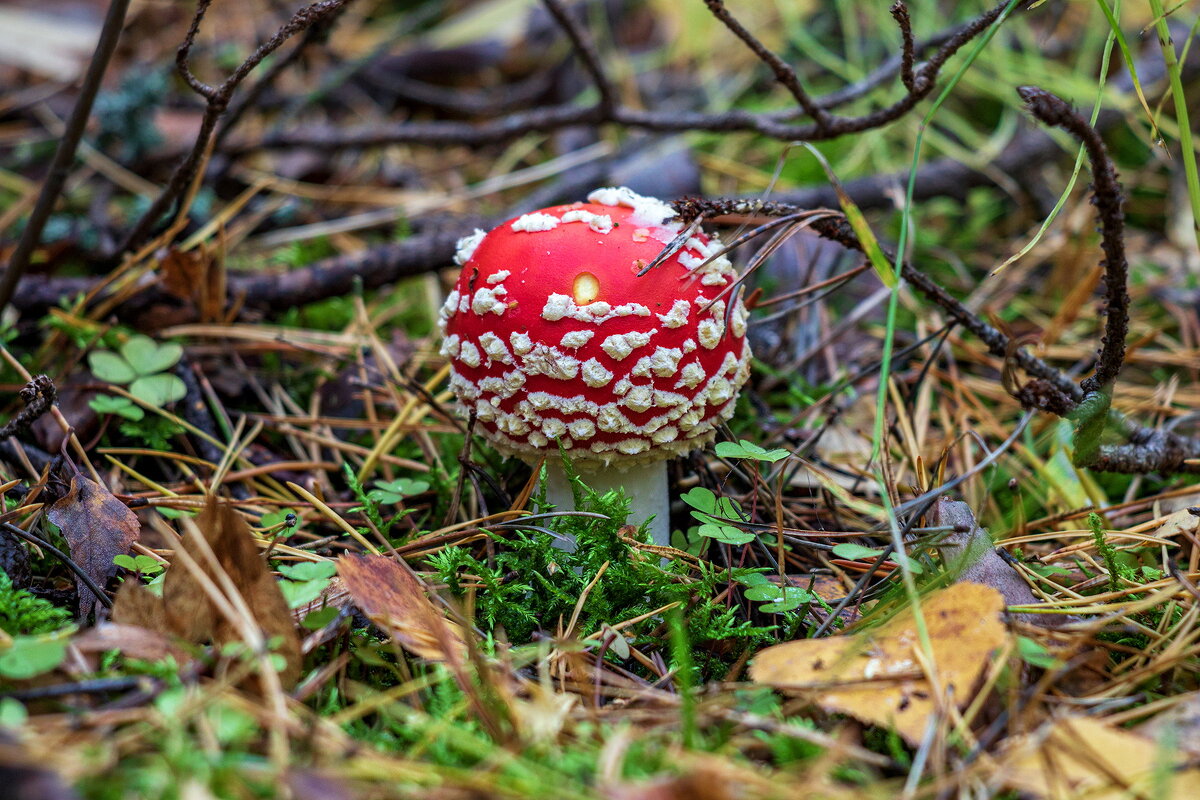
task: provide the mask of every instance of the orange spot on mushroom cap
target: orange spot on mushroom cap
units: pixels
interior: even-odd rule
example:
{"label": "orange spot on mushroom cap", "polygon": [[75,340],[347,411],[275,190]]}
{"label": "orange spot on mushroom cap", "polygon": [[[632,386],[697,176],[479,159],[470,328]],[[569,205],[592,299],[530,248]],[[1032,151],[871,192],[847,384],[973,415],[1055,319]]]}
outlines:
{"label": "orange spot on mushroom cap", "polygon": [[589,272],[584,271],[578,274],[573,282],[572,293],[577,304],[581,305],[585,305],[594,301],[600,295],[600,283],[596,276]]}

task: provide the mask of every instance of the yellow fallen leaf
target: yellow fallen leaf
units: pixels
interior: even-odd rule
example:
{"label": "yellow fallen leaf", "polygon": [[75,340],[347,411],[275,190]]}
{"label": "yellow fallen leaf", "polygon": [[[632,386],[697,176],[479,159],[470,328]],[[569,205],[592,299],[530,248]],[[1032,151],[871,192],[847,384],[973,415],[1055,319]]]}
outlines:
{"label": "yellow fallen leaf", "polygon": [[1177,769],[1185,757],[1162,747],[1152,739],[1117,728],[1097,718],[1075,716],[1053,720],[1033,733],[1011,740],[995,763],[993,781],[997,785],[1032,797],[1068,800],[1085,797],[1089,800],[1112,800],[1141,797],[1200,798],[1200,769]]}
{"label": "yellow fallen leaf", "polygon": [[[770,647],[757,654],[749,672],[753,681],[801,693],[829,712],[845,713],[872,724],[894,727],[909,743],[918,744],[924,733],[929,715],[935,713],[939,703],[919,662],[917,624],[910,608],[875,629],[819,639],[801,640]],[[941,687],[960,708],[971,699],[971,692],[994,651],[1004,643],[1008,633],[1000,617],[1005,605],[1004,597],[992,587],[961,582],[923,598],[921,607],[930,638],[934,664]]]}

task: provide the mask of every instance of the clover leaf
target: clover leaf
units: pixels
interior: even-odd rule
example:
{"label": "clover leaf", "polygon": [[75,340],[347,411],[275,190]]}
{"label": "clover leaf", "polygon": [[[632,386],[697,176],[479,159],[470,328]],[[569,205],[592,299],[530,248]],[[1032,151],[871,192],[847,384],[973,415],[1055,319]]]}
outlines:
{"label": "clover leaf", "polygon": [[701,523],[699,530],[700,535],[715,539],[725,544],[738,545],[749,543],[755,539],[755,535],[740,528],[730,521],[742,519],[739,505],[730,498],[718,497],[709,489],[702,487],[695,487],[680,497],[693,508],[692,516]]}
{"label": "clover leaf", "polygon": [[749,600],[765,603],[758,608],[763,611],[769,613],[781,613],[794,610],[803,604],[813,602],[816,598],[810,591],[801,588],[790,586],[785,587],[769,582],[764,578],[763,582],[758,583],[744,591],[744,596]]}
{"label": "clover leaf", "polygon": [[87,405],[98,414],[113,414],[135,422],[144,418],[145,414],[144,410],[125,397],[105,395],[101,394],[91,399]]}
{"label": "clover leaf", "polygon": [[66,655],[67,640],[59,638],[55,639],[38,637],[17,636],[13,638],[9,647],[0,654],[0,676],[18,680],[27,679],[54,669],[62,663]]}
{"label": "clover leaf", "polygon": [[279,581],[279,587],[290,608],[297,608],[308,604],[319,598],[329,585],[332,578],[336,573],[336,565],[331,561],[280,564],[278,570],[286,579]]}
{"label": "clover leaf", "polygon": [[776,449],[768,451],[760,446],[743,439],[737,443],[729,442],[720,442],[714,447],[717,455],[726,458],[741,458],[773,463],[786,458],[790,455],[786,449]]}
{"label": "clover leaf", "polygon": [[113,563],[130,571],[148,576],[161,572],[164,568],[163,564],[152,557],[142,554],[132,556],[121,554],[113,557]]}
{"label": "clover leaf", "polygon": [[755,539],[755,535],[736,527],[725,524],[706,523],[699,527],[699,534],[726,544],[735,545],[747,544]]}
{"label": "clover leaf", "polygon": [[89,353],[88,359],[91,370],[98,378],[116,384],[128,384],[130,393],[150,405],[161,406],[182,398],[186,393],[186,387],[180,378],[164,371],[175,365],[182,356],[182,347],[175,343],[157,343],[148,336],[137,334],[130,337],[120,346],[120,354],[105,350],[97,350]]}
{"label": "clover leaf", "polygon": [[380,481],[375,483],[375,488],[368,493],[369,497],[376,502],[382,504],[398,504],[403,502],[404,497],[419,494],[429,490],[430,484],[426,481],[404,478],[399,478],[392,481]]}

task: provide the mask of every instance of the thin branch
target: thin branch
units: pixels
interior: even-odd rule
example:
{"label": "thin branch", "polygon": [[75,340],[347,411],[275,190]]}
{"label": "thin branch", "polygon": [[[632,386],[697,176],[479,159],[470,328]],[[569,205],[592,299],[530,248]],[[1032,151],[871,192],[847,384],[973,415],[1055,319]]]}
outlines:
{"label": "thin branch", "polygon": [[[352,292],[357,280],[368,290],[392,283],[403,278],[430,272],[450,264],[459,237],[476,226],[488,227],[496,221],[457,218],[453,226],[432,226],[402,241],[379,246],[361,252],[327,258],[285,273],[261,272],[232,276],[227,281],[227,296],[244,309],[268,315],[281,313],[288,308]],[[19,307],[27,313],[51,307],[62,297],[94,291],[96,279],[68,277],[48,279],[41,276],[30,276],[22,284],[16,298]],[[147,309],[155,306],[180,307],[180,301],[157,284],[151,284],[118,305],[112,312],[120,319],[135,320]],[[194,312],[180,308],[180,321],[194,319]]]}
{"label": "thin branch", "polygon": [[900,76],[902,84],[911,92],[915,91],[914,65],[915,61],[915,46],[910,17],[907,5],[901,0],[897,0],[889,10],[898,25],[902,38],[902,49],[900,65]]}
{"label": "thin branch", "polygon": [[616,105],[616,94],[612,85],[604,71],[593,40],[573,17],[560,0],[542,0],[545,6],[570,40],[574,50],[598,91],[600,97],[598,106],[605,114],[609,114]]}
{"label": "thin branch", "polygon": [[830,126],[830,114],[816,104],[801,84],[795,70],[761,42],[733,16],[729,12],[722,0],[705,0],[706,5],[711,13],[748,47],[756,57],[771,69],[777,81],[787,89],[807,115],[813,119],[817,127],[823,130]]}
{"label": "thin branch", "polygon": [[26,531],[11,523],[3,522],[0,527],[12,535],[29,542],[42,549],[52,554],[60,560],[90,589],[99,601],[109,609],[113,607],[113,602],[104,591],[68,554],[37,536]]}
{"label": "thin branch", "polygon": [[120,37],[130,0],[111,0],[96,47],[81,86],[80,92],[63,135],[59,142],[46,179],[43,184],[34,207],[0,282],[0,313],[7,306],[40,241],[42,233],[69,174],[103,77]]}
{"label": "thin branch", "polygon": [[312,44],[326,37],[332,25],[345,6],[305,30],[300,40],[286,55],[272,63],[261,78],[243,94],[239,96],[238,101],[230,106],[214,136],[217,148],[240,121],[246,111],[256,106],[264,91],[272,85],[282,73],[289,69]]}
{"label": "thin branch", "polygon": [[218,87],[212,87],[196,78],[190,67],[190,52],[204,16],[212,0],[198,0],[197,9],[183,43],[177,53],[176,61],[178,70],[189,86],[207,100],[200,127],[191,149],[174,171],[166,187],[137,222],[119,249],[122,253],[136,247],[148,239],[160,220],[195,177],[217,124],[228,107],[234,92],[246,77],[269,55],[295,34],[317,24],[335,14],[351,0],[323,0],[300,9],[272,37],[262,44]]}
{"label": "thin branch", "polygon": [[1106,303],[1105,307],[1106,321],[1095,373],[1082,382],[1081,387],[1086,394],[1112,386],[1123,365],[1128,328],[1130,299],[1127,292],[1128,266],[1124,245],[1123,196],[1114,165],[1098,132],[1065,101],[1037,87],[1026,86],[1017,89],[1030,112],[1040,121],[1049,126],[1062,128],[1081,141],[1087,153],[1093,173],[1093,204],[1096,208],[1102,237],[1101,243],[1105,256],[1102,262],[1105,272]]}
{"label": "thin branch", "polygon": [[19,397],[26,406],[0,429],[0,440],[13,436],[20,437],[26,433],[36,420],[48,412],[57,398],[57,389],[52,380],[46,375],[38,375],[19,391]]}
{"label": "thin branch", "polygon": [[[929,300],[982,340],[992,354],[1014,363],[1034,378],[1016,394],[1024,406],[1066,417],[1070,416],[1089,395],[1064,373],[1033,355],[1003,333],[979,318],[928,276],[905,261],[901,265],[901,276]],[[1118,427],[1128,438],[1128,444],[1098,446],[1083,465],[1097,470],[1134,474],[1153,472],[1177,472],[1200,473],[1200,439],[1182,436],[1169,431],[1141,427],[1121,417]],[[737,215],[787,216],[799,212],[796,207],[786,203],[749,201],[734,199],[701,199],[691,198],[674,204],[681,218],[688,222],[701,217],[708,219]],[[814,220],[811,227],[817,234],[862,253],[863,247],[849,223],[841,214],[830,213]]]}
{"label": "thin branch", "polygon": [[[790,124],[776,112],[763,113],[735,110],[717,113],[633,108],[616,104],[609,110],[599,104],[583,107],[558,105],[521,112],[481,123],[444,121],[367,126],[349,129],[309,129],[275,133],[253,142],[232,143],[223,151],[236,156],[262,149],[305,147],[324,150],[365,148],[400,143],[477,146],[503,142],[531,133],[549,133],[569,126],[611,124],[659,132],[705,131],[710,132],[751,132],[782,141],[802,140],[819,141],[877,128],[901,118],[932,92],[941,69],[954,54],[998,20],[1011,2],[1005,0],[962,26],[949,35],[927,61],[914,71],[914,88],[893,103],[860,116],[850,117],[827,115],[820,100],[809,100],[815,113],[806,111],[815,121],[807,124]],[[768,51],[764,57],[778,59]]]}

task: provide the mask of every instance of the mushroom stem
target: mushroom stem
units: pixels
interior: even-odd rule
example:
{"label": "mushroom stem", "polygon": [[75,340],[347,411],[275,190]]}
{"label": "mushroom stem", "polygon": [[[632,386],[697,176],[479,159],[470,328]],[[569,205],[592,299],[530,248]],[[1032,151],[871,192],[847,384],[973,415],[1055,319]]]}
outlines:
{"label": "mushroom stem", "polygon": [[[576,462],[575,466],[582,479],[590,488],[602,494],[610,490],[622,489],[631,502],[628,523],[639,527],[648,520],[652,543],[661,546],[670,546],[670,501],[668,493],[667,468],[665,460],[655,460],[644,464],[620,467],[614,466],[589,469]],[[553,457],[546,460],[547,475],[546,486],[547,501],[559,509],[575,509],[574,499],[570,484],[559,461]],[[574,542],[562,542],[558,545],[570,551],[574,551]]]}

